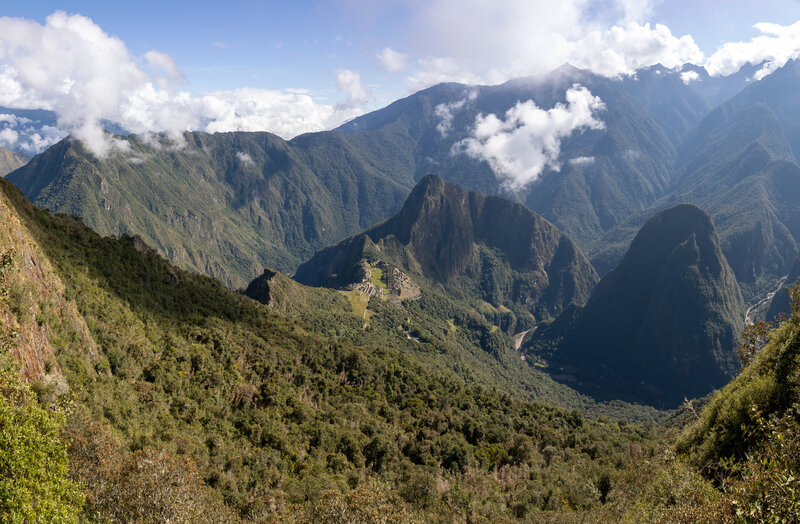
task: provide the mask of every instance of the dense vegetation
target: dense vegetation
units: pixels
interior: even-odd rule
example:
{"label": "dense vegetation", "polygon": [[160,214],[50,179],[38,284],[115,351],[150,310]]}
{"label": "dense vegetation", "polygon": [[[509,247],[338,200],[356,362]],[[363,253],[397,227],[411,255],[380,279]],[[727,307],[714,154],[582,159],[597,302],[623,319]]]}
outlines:
{"label": "dense vegetation", "polygon": [[[657,427],[588,419],[577,411],[548,407],[465,379],[397,343],[391,345],[386,323],[394,304],[370,299],[367,329],[346,294],[306,288],[274,274],[266,306],[229,291],[216,281],[174,268],[136,238],[101,238],[71,217],[51,215],[32,206],[7,184],[0,181],[14,216],[2,217],[15,237],[34,238],[24,257],[41,248],[56,270],[46,281],[63,280],[65,299],[81,313],[77,320],[55,310],[22,279],[22,255],[5,255],[2,275],[11,281],[5,312],[19,318],[32,309],[58,349],[56,366],[67,377],[68,392],[45,381],[26,386],[13,365],[3,365],[0,417],[4,429],[0,453],[13,452],[0,476],[0,506],[7,521],[73,519],[78,514],[90,521],[184,521],[353,522],[489,521],[676,522],[790,519],[796,514],[800,440],[796,416],[800,312],[775,330],[748,331],[743,354],[752,364],[700,412],[690,402],[677,416]],[[16,339],[12,322],[2,324],[4,363]],[[668,443],[682,423],[697,417],[672,451]],[[97,345],[95,354],[78,332],[83,321]],[[419,342],[435,352],[437,342]],[[30,477],[30,491],[18,488]],[[1,488],[11,478],[13,489]],[[426,309],[421,299],[412,306]]]}
{"label": "dense vegetation", "polygon": [[[20,374],[20,364],[9,354],[16,341],[17,335],[12,322],[0,316],[0,515],[4,522],[62,522],[76,519],[83,503],[83,493],[79,486],[68,478],[66,446],[60,437],[60,430],[65,418],[62,409],[48,409],[37,405],[35,394]],[[12,268],[13,252],[2,252],[0,256],[0,314],[4,317],[9,308],[9,274]]]}
{"label": "dense vegetation", "polygon": [[[619,471],[639,458],[656,452],[649,428],[585,419],[579,412],[543,406],[479,384],[468,384],[451,372],[436,369],[409,353],[363,340],[324,336],[209,279],[174,268],[135,239],[103,239],[71,217],[50,215],[30,205],[4,182],[4,190],[64,282],[66,299],[75,303],[98,346],[97,355],[87,351],[68,319],[58,317],[43,304],[37,320],[48,328],[58,349],[57,359],[71,389],[74,414],[68,424],[72,476],[87,487],[86,516],[99,519],[120,511],[180,515],[188,500],[207,500],[201,510],[209,515],[224,514],[226,506],[248,519],[328,511],[318,504],[346,504],[353,500],[332,494],[378,485],[368,491],[385,503],[419,516],[499,519],[592,508],[601,505]],[[67,398],[41,384],[38,398],[60,403]],[[22,289],[17,300],[32,300]],[[158,474],[177,479],[164,484]],[[166,485],[166,494],[151,494]]]}
{"label": "dense vegetation", "polygon": [[[498,86],[437,85],[346,123],[337,130],[303,135],[287,142],[267,133],[186,134],[181,145],[143,137],[126,137],[132,151],[99,161],[74,142],[64,141],[9,177],[37,205],[78,216],[103,235],[137,234],[176,265],[216,277],[233,288],[243,286],[268,266],[290,273],[316,252],[394,214],[416,181],[431,172],[468,189],[512,197],[557,226],[586,252],[599,274],[605,274],[619,262],[640,226],[657,211],[688,201],[710,212],[718,228],[722,246],[749,306],[763,298],[787,272],[798,250],[800,179],[795,153],[798,149],[800,110],[795,97],[799,79],[797,63],[793,61],[757,82],[749,82],[754,69],[746,67],[736,75],[712,78],[701,68],[695,69],[699,80],[685,85],[680,72],[657,66],[638,71],[637,75],[612,80],[564,65],[544,79],[517,79]],[[564,92],[577,82],[602,99],[606,109],[597,115],[605,127],[574,134],[561,142],[560,169],[546,169],[536,182],[512,194],[506,191],[487,163],[453,152],[453,146],[470,134],[478,114],[502,115],[519,101],[531,100],[544,109],[564,102]],[[450,107],[450,127],[443,127],[442,108]]]}
{"label": "dense vegetation", "polygon": [[[305,135],[286,143],[269,134],[187,135],[182,149],[129,137],[133,156],[95,159],[74,142],[64,141],[15,175],[25,190],[53,208],[72,212],[113,238],[99,236],[77,219],[37,209],[5,181],[0,182],[0,519],[6,521],[412,522],[444,521],[672,522],[793,521],[800,508],[800,308],[782,305],[789,317],[776,326],[759,323],[744,330],[740,351],[744,369],[729,385],[703,399],[688,401],[668,419],[654,409],[617,402],[598,402],[550,379],[530,357],[553,357],[552,349],[573,336],[571,350],[596,353],[584,380],[623,364],[604,384],[624,389],[645,377],[679,401],[691,380],[713,375],[718,386],[735,374],[733,344],[743,308],[734,273],[750,299],[771,288],[795,255],[798,214],[796,96],[798,63],[793,62],[703,117],[742,85],[704,77],[702,89],[684,85],[675,73],[657,67],[616,83],[565,67],[543,82],[523,80],[477,90],[453,120],[452,135],[439,132],[435,105],[470,98],[466,85],[436,86],[330,132]],[[331,278],[357,276],[366,290],[311,289],[269,270],[241,293],[164,260],[241,285],[267,262],[289,270],[315,250],[394,213],[413,180],[435,167],[447,177],[489,192],[499,189],[487,166],[449,152],[480,111],[500,114],[515,100],[531,97],[550,107],[575,80],[589,86],[606,104],[605,127],[564,141],[564,158],[593,157],[583,164],[565,162],[561,173],[545,173],[535,191],[515,195],[570,231],[610,269],[651,212],[688,199],[706,205],[720,227],[719,239],[707,214],[685,205],[677,227],[655,228],[603,282],[584,310],[568,303],[584,301],[595,277],[578,248],[555,228],[518,205],[471,193],[468,206],[452,209],[466,191],[412,198],[409,212],[378,225],[317,266]],[[557,321],[537,329],[534,340],[564,329],[523,362],[511,337],[566,308]],[[408,300],[386,292],[392,267],[414,276]]]}

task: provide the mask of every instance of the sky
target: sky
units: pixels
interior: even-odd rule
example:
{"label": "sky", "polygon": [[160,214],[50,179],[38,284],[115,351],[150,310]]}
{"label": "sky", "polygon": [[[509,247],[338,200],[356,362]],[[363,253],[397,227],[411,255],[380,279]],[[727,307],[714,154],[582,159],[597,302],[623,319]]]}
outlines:
{"label": "sky", "polygon": [[[302,132],[330,129],[353,117],[441,81],[493,84],[518,76],[542,75],[565,62],[611,77],[634,74],[636,69],[657,63],[676,68],[687,62],[704,65],[712,75],[731,74],[748,61],[767,64],[760,74],[766,74],[800,52],[800,0],[494,0],[372,0],[173,2],[46,1],[26,2],[0,0],[0,106],[15,108],[42,108],[56,111],[59,123],[29,139],[32,153],[71,132],[103,155],[116,146],[103,135],[100,122],[112,119],[133,132],[159,131],[176,134],[186,129],[213,131],[272,131],[288,139]],[[11,117],[0,115],[0,146],[23,138],[10,127]]]}

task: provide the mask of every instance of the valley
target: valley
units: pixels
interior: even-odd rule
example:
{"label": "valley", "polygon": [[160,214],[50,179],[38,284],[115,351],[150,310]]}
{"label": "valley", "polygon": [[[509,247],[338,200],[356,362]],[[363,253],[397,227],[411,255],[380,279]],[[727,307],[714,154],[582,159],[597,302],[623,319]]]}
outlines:
{"label": "valley", "polygon": [[[620,19],[606,31],[571,20],[580,36],[536,34],[537,60],[545,42],[565,42],[561,64],[471,71],[458,56],[369,51],[384,72],[368,75],[336,65],[335,87],[183,89],[184,74],[169,55],[152,49],[139,56],[86,17],[56,11],[46,21],[0,16],[0,392],[0,522],[422,523],[427,522],[794,522],[800,512],[800,56],[800,43],[780,56],[704,57],[691,36],[676,38],[665,25]],[[247,69],[253,78],[287,79],[313,49],[326,49],[325,64],[344,64],[344,56],[367,44],[346,33],[294,41],[270,25],[276,39],[253,47],[264,68],[192,65],[210,84]],[[208,60],[244,52],[232,39],[206,42]],[[436,1],[428,10],[397,4],[398,26],[438,11]],[[763,41],[795,35],[786,26],[757,24]],[[354,16],[366,31],[386,6],[377,5]],[[269,57],[291,52],[298,62],[272,69]],[[469,60],[499,51],[479,38]],[[320,13],[346,10],[338,4],[316,7]],[[464,20],[441,8],[455,27]]]}

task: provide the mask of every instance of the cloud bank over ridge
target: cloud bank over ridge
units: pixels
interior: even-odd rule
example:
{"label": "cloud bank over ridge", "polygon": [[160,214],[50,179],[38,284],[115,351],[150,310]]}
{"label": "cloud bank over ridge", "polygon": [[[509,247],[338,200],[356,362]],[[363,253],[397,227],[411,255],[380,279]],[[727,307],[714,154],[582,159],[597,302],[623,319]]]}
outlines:
{"label": "cloud bank over ridge", "polygon": [[[357,72],[339,72],[339,89],[348,93],[347,103],[340,105],[318,103],[304,90],[272,90],[249,88],[211,92],[195,95],[177,89],[186,79],[171,56],[157,51],[149,51],[140,58],[133,56],[121,40],[106,33],[88,17],[57,12],[48,17],[43,25],[31,20],[0,17],[0,106],[22,109],[46,109],[56,112],[58,133],[41,138],[40,144],[46,145],[68,133],[84,141],[93,153],[101,157],[126,146],[105,133],[101,125],[103,120],[116,122],[129,131],[140,133],[154,131],[176,135],[185,130],[222,131],[246,131],[269,130],[287,138],[303,132],[328,129],[362,112],[358,107],[368,99]],[[2,139],[8,145],[19,138],[10,127],[4,127]],[[33,148],[37,142],[29,141],[18,146]]]}
{"label": "cloud bank over ridge", "polygon": [[[195,93],[189,90],[187,77],[172,56],[154,49],[135,56],[121,39],[107,33],[88,17],[55,12],[42,23],[20,18],[0,17],[0,107],[19,109],[49,109],[56,113],[58,122],[36,127],[33,123],[0,118],[0,145],[35,154],[69,133],[85,142],[96,155],[105,155],[126,146],[103,132],[103,122],[114,122],[133,133],[160,132],[177,137],[183,130],[223,131],[270,131],[288,139],[300,133],[330,129],[362,113],[387,91],[357,70],[340,67],[328,71],[331,88],[322,95],[303,89],[268,89],[249,87]],[[676,35],[665,25],[647,23],[655,0],[499,0],[491,3],[480,0],[415,0],[377,5],[364,0],[350,0],[338,7],[344,12],[407,9],[409,23],[404,41],[378,43],[367,57],[390,77],[404,82],[408,93],[444,81],[492,85],[515,77],[545,74],[566,62],[610,78],[634,74],[637,69],[658,63],[673,69],[687,62],[706,66],[711,76],[732,74],[746,63],[764,64],[754,77],[755,81],[800,55],[800,22],[790,25],[759,23],[754,26],[760,34],[746,41],[725,43],[708,56],[701,51],[691,35]],[[441,136],[448,134],[452,115],[459,107],[440,107]],[[680,78],[687,84],[699,81],[696,73],[684,72]]]}

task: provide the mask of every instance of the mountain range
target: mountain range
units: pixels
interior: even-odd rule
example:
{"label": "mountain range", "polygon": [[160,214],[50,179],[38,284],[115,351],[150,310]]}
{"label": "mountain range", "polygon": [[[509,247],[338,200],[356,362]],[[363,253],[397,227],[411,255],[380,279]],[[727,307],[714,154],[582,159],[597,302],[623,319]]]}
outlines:
{"label": "mountain range", "polygon": [[323,250],[298,268],[294,278],[303,284],[340,288],[370,279],[368,274],[377,264],[399,269],[415,278],[421,278],[444,287],[451,296],[489,304],[491,308],[513,312],[511,325],[531,327],[535,323],[555,316],[571,303],[584,304],[597,281],[596,273],[581,250],[553,225],[521,205],[498,197],[464,189],[428,174],[412,191],[399,213],[392,218],[338,244]]}
{"label": "mountain range", "polygon": [[[0,480],[11,478],[21,507],[40,515],[60,507],[75,521],[130,520],[300,522],[556,521],[627,522],[769,520],[763,512],[793,499],[800,453],[796,416],[799,313],[779,291],[766,315],[782,310],[789,316],[774,329],[762,324],[744,328],[757,303],[766,305],[776,288],[798,279],[800,105],[800,62],[793,61],[757,81],[753,64],[728,77],[713,77],[697,66],[647,68],[613,80],[565,65],[543,78],[521,78],[494,87],[441,83],[328,131],[284,140],[270,133],[119,135],[120,152],[100,159],[68,137],[29,160],[1,150],[0,157],[21,163],[0,184],[0,427],[25,429],[0,433]],[[533,112],[569,111],[571,91],[593,97],[594,123],[560,136],[556,153],[530,183],[516,186],[492,163],[468,155],[463,146],[486,116],[511,120],[520,103]],[[796,504],[780,514],[789,522]]]}
{"label": "mountain range", "polygon": [[[395,214],[413,186],[429,172],[469,189],[504,196],[524,204],[563,231],[586,253],[601,276],[617,265],[637,231],[652,214],[682,202],[694,203],[710,212],[719,230],[721,245],[749,303],[758,302],[786,274],[797,252],[796,163],[792,147],[799,118],[792,93],[799,83],[796,60],[758,81],[750,80],[758,67],[747,65],[738,74],[715,78],[695,65],[673,70],[656,65],[620,79],[609,79],[565,65],[546,77],[516,79],[497,86],[439,84],[353,120],[332,131],[303,135],[287,142],[271,134],[186,134],[178,144],[132,136],[126,138],[134,153],[99,160],[68,139],[9,177],[35,203],[56,211],[77,215],[103,234],[137,234],[177,265],[214,276],[232,287],[241,287],[268,266],[291,273],[315,252]],[[454,146],[470,137],[478,115],[503,115],[521,101],[531,100],[544,110],[565,101],[565,92],[576,84],[584,87],[605,106],[597,115],[604,125],[567,136],[560,143],[559,169],[545,168],[537,180],[509,194],[488,163],[459,152]],[[177,201],[189,186],[198,197]],[[684,73],[696,73],[696,79],[687,82]]]}

